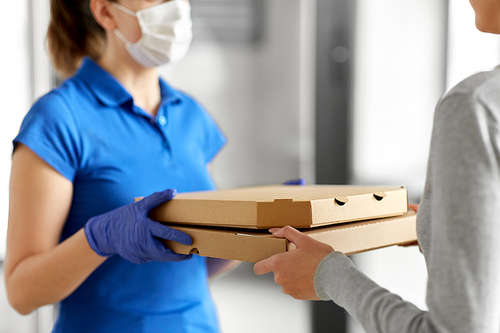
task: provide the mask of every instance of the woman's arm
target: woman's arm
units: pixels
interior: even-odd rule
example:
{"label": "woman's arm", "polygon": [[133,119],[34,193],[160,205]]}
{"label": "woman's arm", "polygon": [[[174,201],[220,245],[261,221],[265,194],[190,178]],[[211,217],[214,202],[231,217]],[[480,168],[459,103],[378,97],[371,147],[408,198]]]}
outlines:
{"label": "woman's arm", "polygon": [[58,302],[73,292],[106,258],[96,254],[90,247],[82,229],[59,245],[59,238],[71,205],[73,187],[71,182],[60,174],[24,145],[19,143],[13,155],[10,188],[9,213],[9,222],[7,240],[7,251],[5,265],[5,276],[8,299],[12,306],[22,314],[27,314],[41,306]]}

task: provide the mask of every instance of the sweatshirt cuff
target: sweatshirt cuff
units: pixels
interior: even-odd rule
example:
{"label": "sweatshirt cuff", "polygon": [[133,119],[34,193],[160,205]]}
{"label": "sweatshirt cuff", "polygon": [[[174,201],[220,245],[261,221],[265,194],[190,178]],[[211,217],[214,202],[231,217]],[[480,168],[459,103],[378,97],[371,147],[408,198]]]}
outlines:
{"label": "sweatshirt cuff", "polygon": [[348,287],[348,285],[356,282],[356,275],[361,274],[355,266],[353,262],[344,254],[341,252],[335,251],[324,258],[319,264],[315,273],[314,282],[315,291],[318,297],[323,300],[331,300],[342,306],[343,300],[350,297],[349,292],[352,289]]}

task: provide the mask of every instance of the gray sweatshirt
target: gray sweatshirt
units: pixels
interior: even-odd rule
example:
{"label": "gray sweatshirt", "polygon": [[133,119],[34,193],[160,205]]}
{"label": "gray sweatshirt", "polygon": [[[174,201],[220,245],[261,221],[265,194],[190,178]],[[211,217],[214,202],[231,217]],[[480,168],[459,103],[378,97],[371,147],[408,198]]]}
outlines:
{"label": "gray sweatshirt", "polygon": [[435,115],[425,189],[417,217],[417,235],[427,266],[428,280],[426,301],[429,311],[423,311],[379,286],[355,267],[350,259],[340,252],[334,252],[322,260],[315,274],[315,289],[321,299],[332,300],[344,308],[359,321],[367,332],[402,333],[411,332],[472,333],[500,333],[500,68],[491,71],[477,74],[463,81],[450,91],[438,104]]}

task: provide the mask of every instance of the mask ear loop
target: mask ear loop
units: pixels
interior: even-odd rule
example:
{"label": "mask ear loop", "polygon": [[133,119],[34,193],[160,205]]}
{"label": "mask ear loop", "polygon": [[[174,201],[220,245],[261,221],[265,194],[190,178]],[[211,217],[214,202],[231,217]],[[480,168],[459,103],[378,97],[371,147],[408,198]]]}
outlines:
{"label": "mask ear loop", "polygon": [[[135,17],[137,17],[136,13],[129,9],[116,2],[112,2],[113,5],[117,8],[125,13]],[[124,44],[129,45],[133,44],[117,29],[115,29],[114,32]]]}
{"label": "mask ear loop", "polygon": [[137,17],[136,12],[133,11],[116,2],[112,2],[112,3],[115,7],[119,9],[125,13],[126,13],[132,16]]}
{"label": "mask ear loop", "polygon": [[115,29],[114,32],[119,39],[125,44],[127,45],[131,45],[132,43],[129,41],[127,39],[118,29]]}

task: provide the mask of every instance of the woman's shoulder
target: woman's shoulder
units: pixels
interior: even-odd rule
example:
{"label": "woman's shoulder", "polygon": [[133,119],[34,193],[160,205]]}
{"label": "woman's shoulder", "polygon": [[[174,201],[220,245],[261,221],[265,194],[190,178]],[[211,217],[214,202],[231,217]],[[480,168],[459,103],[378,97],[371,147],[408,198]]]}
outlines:
{"label": "woman's shoulder", "polygon": [[500,100],[500,66],[488,71],[479,72],[468,77],[460,82],[447,93],[445,97],[452,97],[457,95],[466,96],[473,99],[484,101],[493,99],[496,100]]}
{"label": "woman's shoulder", "polygon": [[43,113],[64,112],[68,109],[68,105],[63,95],[59,93],[58,89],[54,89],[37,99],[32,106],[30,110],[31,114],[35,113],[38,114]]}
{"label": "woman's shoulder", "polygon": [[470,76],[459,83],[443,96],[438,106],[437,115],[449,116],[453,115],[455,117],[463,116],[464,118],[475,119],[480,114],[485,114],[489,119],[497,121],[500,125],[500,66],[490,71],[480,72]]}
{"label": "woman's shoulder", "polygon": [[77,100],[83,97],[85,93],[85,89],[83,85],[74,78],[70,77],[59,84],[59,85],[40,97],[33,103],[33,108],[37,109],[40,108],[44,109],[48,107],[52,109],[54,108],[61,109],[66,109]]}
{"label": "woman's shoulder", "polygon": [[77,83],[69,79],[64,81],[58,86],[37,99],[31,107],[25,118],[26,120],[34,118],[38,118],[43,119],[44,122],[55,123],[61,123],[74,122],[79,113],[75,111],[75,106],[82,105],[82,100],[78,100],[83,96]]}

